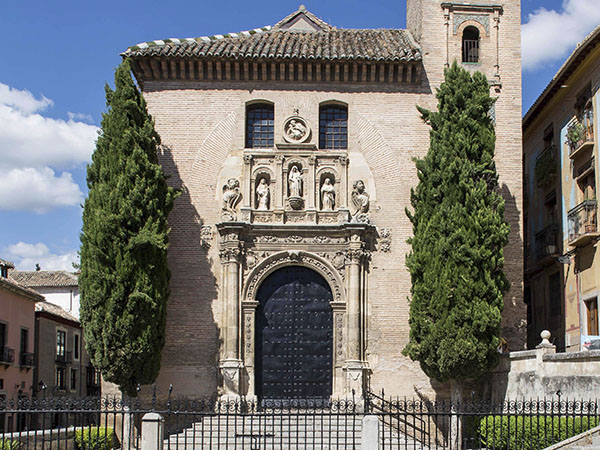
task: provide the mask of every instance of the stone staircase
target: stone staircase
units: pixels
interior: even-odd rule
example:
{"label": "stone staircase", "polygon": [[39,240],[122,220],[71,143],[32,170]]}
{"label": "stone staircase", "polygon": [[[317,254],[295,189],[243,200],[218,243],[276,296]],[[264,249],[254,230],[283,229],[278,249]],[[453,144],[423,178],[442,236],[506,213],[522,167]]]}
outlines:
{"label": "stone staircase", "polygon": [[569,450],[600,450],[600,434],[594,434],[591,438],[591,444],[579,445],[575,445],[569,448]]}
{"label": "stone staircase", "polygon": [[[247,415],[221,415],[207,416],[176,434],[170,435],[164,442],[164,450],[203,450],[208,449],[235,450],[326,450],[361,449],[362,415],[322,414],[295,415],[286,413],[281,415],[274,414],[264,415],[257,414]],[[388,430],[384,434],[385,442],[380,442],[380,448],[391,449],[423,449],[422,445]]]}

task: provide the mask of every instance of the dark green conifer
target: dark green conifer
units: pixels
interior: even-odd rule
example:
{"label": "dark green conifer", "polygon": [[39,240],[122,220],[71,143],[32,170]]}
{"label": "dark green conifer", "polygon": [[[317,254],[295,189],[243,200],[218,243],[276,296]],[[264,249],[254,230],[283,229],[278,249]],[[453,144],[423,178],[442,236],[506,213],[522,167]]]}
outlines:
{"label": "dark green conifer", "polygon": [[168,298],[170,273],[167,266],[168,229],[167,217],[172,208],[176,192],[168,186],[157,156],[160,139],[142,96],[132,80],[129,63],[125,60],[115,71],[115,91],[106,85],[107,112],[103,116],[101,129],[87,174],[88,195],[83,210],[83,226],[81,236],[81,273],[79,280],[81,295],[81,318],[86,340],[86,347],[93,363],[102,373],[104,378],[118,385],[123,393],[135,396],[137,384],[153,383],[159,373],[161,353],[165,340],[166,303]]}
{"label": "dark green conifer", "polygon": [[493,123],[489,113],[494,103],[489,94],[489,86],[485,76],[478,72],[472,76],[455,63],[445,71],[445,81],[437,91],[438,112],[418,108],[424,121],[431,126],[429,151],[424,158],[416,161],[419,183],[411,192],[412,212],[406,210],[413,226],[413,237],[409,239],[412,249],[407,258],[412,284],[410,306],[410,339],[403,353],[419,363],[426,374],[440,381],[473,379],[479,377],[497,364],[503,294],[507,292],[509,285],[503,271],[503,248],[508,241],[509,226],[504,219],[504,201],[498,190],[498,179],[494,159],[495,135]]}

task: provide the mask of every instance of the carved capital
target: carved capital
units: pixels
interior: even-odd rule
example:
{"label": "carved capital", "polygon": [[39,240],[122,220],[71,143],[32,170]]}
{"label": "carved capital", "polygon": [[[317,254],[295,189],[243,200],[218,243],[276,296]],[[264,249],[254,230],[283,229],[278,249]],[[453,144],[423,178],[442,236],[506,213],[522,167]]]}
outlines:
{"label": "carved capital", "polygon": [[316,165],[317,161],[317,157],[313,155],[311,155],[310,157],[309,155],[308,161],[310,165]]}
{"label": "carved capital", "polygon": [[361,263],[366,256],[366,252],[362,249],[351,249],[346,251],[346,258],[348,263],[352,263],[356,264]]}
{"label": "carved capital", "polygon": [[284,159],[285,159],[283,155],[276,155],[275,157],[275,161],[280,164],[283,163]]}
{"label": "carved capital", "polygon": [[251,164],[253,160],[253,156],[248,154],[245,154],[243,158],[245,163],[247,164]]}
{"label": "carved capital", "polygon": [[225,248],[220,250],[219,255],[220,258],[222,263],[229,263],[231,262],[238,263],[240,258],[241,252],[240,248],[234,248],[236,247],[232,248]]}

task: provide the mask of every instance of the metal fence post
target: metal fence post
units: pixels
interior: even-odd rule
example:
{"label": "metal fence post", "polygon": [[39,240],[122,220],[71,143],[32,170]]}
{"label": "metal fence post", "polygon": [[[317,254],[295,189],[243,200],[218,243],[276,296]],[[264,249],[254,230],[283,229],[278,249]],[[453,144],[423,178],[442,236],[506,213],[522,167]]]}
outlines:
{"label": "metal fence post", "polygon": [[154,413],[146,413],[142,419],[142,441],[141,450],[163,450],[164,432],[164,419],[160,414]]}
{"label": "metal fence post", "polygon": [[361,441],[361,450],[379,450],[379,436],[380,422],[378,417],[374,415],[365,415],[362,420]]}

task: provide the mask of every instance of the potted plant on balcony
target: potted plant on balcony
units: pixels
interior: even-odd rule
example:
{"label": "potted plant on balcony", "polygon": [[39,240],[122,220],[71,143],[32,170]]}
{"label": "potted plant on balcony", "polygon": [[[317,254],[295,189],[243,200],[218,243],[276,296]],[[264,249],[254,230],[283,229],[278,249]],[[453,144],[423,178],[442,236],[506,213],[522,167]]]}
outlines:
{"label": "potted plant on balcony", "polygon": [[578,121],[574,122],[569,128],[567,132],[567,140],[571,148],[571,151],[573,151],[579,147],[581,143],[583,143],[585,132],[583,125]]}

